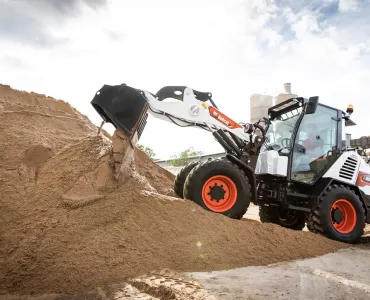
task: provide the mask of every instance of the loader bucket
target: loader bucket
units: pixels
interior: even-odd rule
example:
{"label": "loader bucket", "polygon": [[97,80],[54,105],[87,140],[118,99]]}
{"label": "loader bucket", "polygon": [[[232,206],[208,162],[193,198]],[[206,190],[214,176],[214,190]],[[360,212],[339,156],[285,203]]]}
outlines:
{"label": "loader bucket", "polygon": [[148,106],[146,98],[138,90],[123,84],[114,86],[104,85],[96,94],[91,103],[92,105],[106,123],[111,123],[116,129],[118,128],[127,138],[131,140],[137,131],[139,139],[144,129],[148,115],[147,112]]}

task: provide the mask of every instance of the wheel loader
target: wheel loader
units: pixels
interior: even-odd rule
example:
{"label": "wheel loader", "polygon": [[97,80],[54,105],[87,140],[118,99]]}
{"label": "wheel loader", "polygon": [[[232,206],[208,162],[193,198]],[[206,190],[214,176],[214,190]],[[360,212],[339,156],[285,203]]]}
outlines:
{"label": "wheel loader", "polygon": [[179,196],[193,201],[205,209],[217,213],[236,219],[242,218],[251,202],[259,206],[260,221],[272,223],[295,230],[301,230],[306,226],[311,232],[323,234],[328,238],[348,243],[357,243],[363,234],[366,223],[370,223],[370,167],[358,153],[357,149],[345,144],[345,127],[356,125],[350,118],[354,108],[350,105],[345,112],[320,103],[317,96],[308,98],[298,97],[289,99],[268,109],[268,115],[254,124],[237,122],[220,111],[209,92],[200,92],[185,86],[168,86],[161,89],[155,94],[122,84],[113,86],[105,85],[96,93],[91,103],[104,121],[112,124],[131,141],[133,147],[140,136],[146,125],[148,114],[182,127],[196,127],[210,132],[225,150],[225,157],[200,163],[193,163],[185,166],[175,179],[174,190]]}

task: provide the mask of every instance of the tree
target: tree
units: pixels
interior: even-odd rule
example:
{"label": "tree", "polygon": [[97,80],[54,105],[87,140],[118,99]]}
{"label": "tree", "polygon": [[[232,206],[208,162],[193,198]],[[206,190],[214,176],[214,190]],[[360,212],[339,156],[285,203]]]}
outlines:
{"label": "tree", "polygon": [[187,149],[186,149],[179,153],[175,154],[171,156],[171,160],[167,163],[169,163],[169,165],[176,167],[180,166],[184,166],[188,164],[189,162],[189,157],[200,155],[204,154],[203,153],[202,151],[196,150],[192,147],[191,147]]}
{"label": "tree", "polygon": [[156,155],[153,149],[149,147],[139,144],[138,143],[137,147],[144,152],[145,152],[148,157],[153,160],[157,160]]}

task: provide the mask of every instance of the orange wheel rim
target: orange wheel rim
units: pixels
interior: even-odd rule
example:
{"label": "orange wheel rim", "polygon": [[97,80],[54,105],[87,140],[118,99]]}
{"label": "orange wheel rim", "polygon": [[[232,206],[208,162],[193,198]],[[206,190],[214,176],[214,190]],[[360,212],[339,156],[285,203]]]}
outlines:
{"label": "orange wheel rim", "polygon": [[297,217],[285,218],[281,218],[279,217],[280,222],[284,225],[287,226],[291,226],[295,224],[296,222],[297,224]]}
{"label": "orange wheel rim", "polygon": [[338,199],[333,203],[331,210],[331,222],[333,226],[339,233],[346,234],[351,232],[355,228],[356,224],[357,216],[356,211],[352,203],[347,200],[343,199]]}
{"label": "orange wheel rim", "polygon": [[298,219],[298,218],[297,214],[291,211],[289,212],[288,212],[283,216],[282,217],[278,211],[278,216],[279,220],[283,225],[287,226],[291,226],[297,223]]}
{"label": "orange wheel rim", "polygon": [[233,207],[236,202],[237,196],[237,189],[235,184],[229,177],[221,175],[217,175],[208,179],[203,186],[202,191],[202,198],[205,205],[211,210],[215,212],[224,212],[228,210]]}

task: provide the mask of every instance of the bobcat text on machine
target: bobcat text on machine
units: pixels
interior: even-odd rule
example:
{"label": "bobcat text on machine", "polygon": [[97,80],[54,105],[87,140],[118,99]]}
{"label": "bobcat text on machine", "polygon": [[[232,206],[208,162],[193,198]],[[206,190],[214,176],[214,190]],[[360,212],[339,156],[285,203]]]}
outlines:
{"label": "bobcat text on machine", "polygon": [[329,238],[349,243],[358,242],[364,231],[365,224],[370,222],[370,167],[356,150],[345,144],[345,126],[351,126],[356,124],[349,118],[354,109],[350,105],[346,112],[319,103],[317,96],[307,99],[300,97],[290,99],[268,109],[268,118],[263,118],[254,124],[236,122],[221,112],[213,101],[210,93],[199,92],[184,86],[166,86],[154,94],[122,84],[117,86],[104,85],[96,94],[91,103],[106,123],[111,123],[134,143],[139,139],[146,124],[148,113],[156,117],[184,127],[193,126],[209,131],[227,152],[224,158],[200,163],[192,163],[184,167],[175,179],[174,189],[179,196],[193,201],[206,209],[238,220],[245,214],[251,201],[259,206],[261,221],[275,223],[287,228],[302,230],[306,224],[310,231],[323,234]]}

